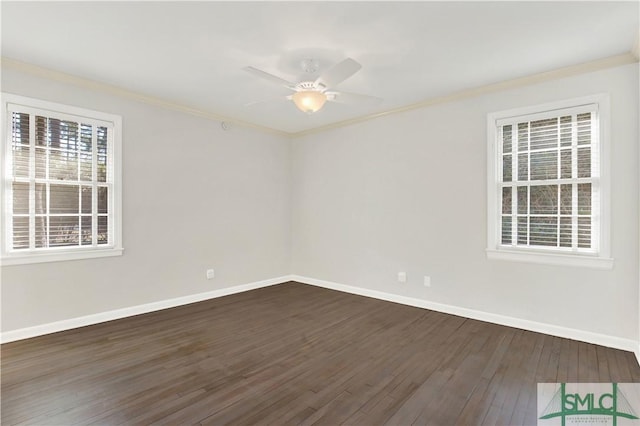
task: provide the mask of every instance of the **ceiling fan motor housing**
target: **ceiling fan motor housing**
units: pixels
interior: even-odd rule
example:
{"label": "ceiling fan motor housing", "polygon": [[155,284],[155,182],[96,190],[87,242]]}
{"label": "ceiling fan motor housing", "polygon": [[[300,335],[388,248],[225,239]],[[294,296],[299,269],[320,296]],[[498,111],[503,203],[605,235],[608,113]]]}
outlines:
{"label": "ceiling fan motor housing", "polygon": [[315,82],[311,81],[304,81],[304,82],[297,83],[295,87],[296,91],[322,91],[326,88],[325,87],[321,85],[316,85]]}

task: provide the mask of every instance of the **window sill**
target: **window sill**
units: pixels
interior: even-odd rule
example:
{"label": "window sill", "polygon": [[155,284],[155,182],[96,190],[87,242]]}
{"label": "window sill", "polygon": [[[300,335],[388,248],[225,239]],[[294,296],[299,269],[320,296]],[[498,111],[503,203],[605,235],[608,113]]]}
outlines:
{"label": "window sill", "polygon": [[520,262],[566,266],[572,266],[590,268],[605,270],[613,269],[614,259],[610,258],[591,256],[574,255],[557,253],[549,253],[527,252],[487,249],[487,258],[493,260],[502,260]]}
{"label": "window sill", "polygon": [[23,253],[12,255],[5,254],[1,260],[2,266],[20,265],[25,264],[52,262],[66,261],[116,256],[122,256],[124,248],[105,248],[101,249],[74,251],[47,252],[43,253]]}

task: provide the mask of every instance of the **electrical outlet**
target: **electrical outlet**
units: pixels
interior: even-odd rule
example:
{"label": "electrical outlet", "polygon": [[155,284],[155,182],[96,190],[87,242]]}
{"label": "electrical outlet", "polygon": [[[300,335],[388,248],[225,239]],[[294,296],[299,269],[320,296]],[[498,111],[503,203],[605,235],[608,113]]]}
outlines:
{"label": "electrical outlet", "polygon": [[407,277],[406,272],[399,272],[398,275],[398,282],[403,283],[405,283],[407,281]]}
{"label": "electrical outlet", "polygon": [[431,280],[430,276],[424,276],[424,286],[427,287],[431,287]]}
{"label": "electrical outlet", "polygon": [[208,269],[206,272],[206,278],[209,279],[213,279],[215,276],[215,270],[213,269]]}

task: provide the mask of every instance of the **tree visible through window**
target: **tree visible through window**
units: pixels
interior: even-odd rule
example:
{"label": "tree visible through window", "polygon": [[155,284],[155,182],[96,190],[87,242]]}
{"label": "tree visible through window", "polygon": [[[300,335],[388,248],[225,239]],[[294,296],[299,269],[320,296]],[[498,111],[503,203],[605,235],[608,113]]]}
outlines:
{"label": "tree visible through window", "polygon": [[7,104],[7,112],[10,125],[6,153],[10,158],[11,169],[6,172],[11,183],[5,194],[5,210],[9,212],[5,227],[10,238],[4,240],[4,254],[34,253],[65,249],[92,249],[116,246],[115,217],[116,198],[114,193],[115,187],[114,151],[116,147],[114,123],[61,112],[41,110],[27,106]]}

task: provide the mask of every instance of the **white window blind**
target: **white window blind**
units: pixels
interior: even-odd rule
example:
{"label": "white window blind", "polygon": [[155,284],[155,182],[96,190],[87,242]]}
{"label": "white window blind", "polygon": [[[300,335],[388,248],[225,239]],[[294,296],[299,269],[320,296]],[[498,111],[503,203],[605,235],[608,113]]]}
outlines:
{"label": "white window blind", "polygon": [[[119,202],[119,175],[116,171],[116,152],[119,147],[119,119],[105,120],[85,110],[53,104],[45,105],[56,109],[40,108],[28,99],[19,99],[25,102],[4,104],[8,127],[5,141],[6,169],[3,201],[5,214],[3,250],[3,261],[31,255],[40,261],[53,260],[65,260],[64,253],[74,253],[91,252],[95,254],[104,249],[120,249]],[[46,254],[56,253],[57,257],[47,259]]]}
{"label": "white window blind", "polygon": [[[524,111],[508,111],[490,115],[488,125],[492,127],[490,133],[489,165],[493,168],[494,179],[489,181],[489,252],[538,253],[545,255],[594,257],[607,257],[608,224],[605,220],[607,208],[604,204],[602,151],[601,102],[581,102],[564,102],[562,108],[547,104],[546,109],[528,108]],[[527,260],[522,256],[511,260]]]}
{"label": "white window blind", "polygon": [[500,182],[501,206],[501,244],[507,246],[543,248],[547,247],[574,252],[596,253],[598,249],[599,197],[599,147],[597,105],[591,105],[553,112],[537,117],[518,117],[498,122],[501,164]]}

